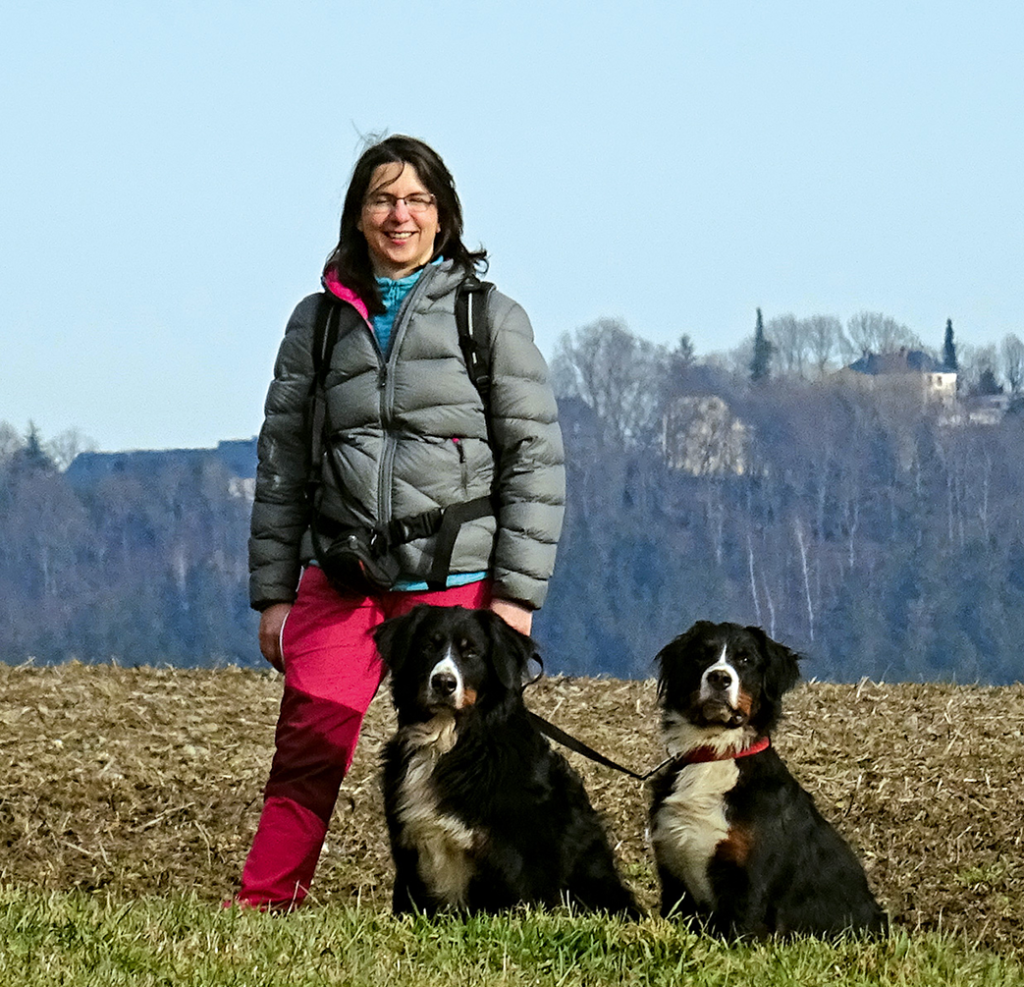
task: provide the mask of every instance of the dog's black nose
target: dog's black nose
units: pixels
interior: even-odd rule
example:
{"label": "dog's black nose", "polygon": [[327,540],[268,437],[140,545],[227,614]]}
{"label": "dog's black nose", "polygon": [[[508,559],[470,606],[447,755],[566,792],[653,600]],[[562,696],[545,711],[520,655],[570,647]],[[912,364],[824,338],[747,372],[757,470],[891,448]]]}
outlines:
{"label": "dog's black nose", "polygon": [[456,691],[457,685],[457,679],[453,673],[446,671],[442,671],[434,674],[431,678],[431,687],[438,695],[450,696]]}
{"label": "dog's black nose", "polygon": [[708,671],[707,676],[707,682],[709,686],[716,689],[725,690],[729,689],[732,684],[732,675],[727,669],[713,669]]}

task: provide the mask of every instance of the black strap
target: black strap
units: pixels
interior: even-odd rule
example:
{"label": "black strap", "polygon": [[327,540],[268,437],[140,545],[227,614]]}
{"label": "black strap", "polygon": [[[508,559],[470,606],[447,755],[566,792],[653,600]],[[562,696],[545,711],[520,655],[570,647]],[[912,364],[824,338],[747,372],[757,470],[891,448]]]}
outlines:
{"label": "black strap", "polygon": [[325,290],[321,295],[317,304],[312,351],[314,373],[309,401],[309,417],[308,424],[311,443],[308,483],[310,502],[315,504],[315,496],[322,479],[323,450],[326,443],[324,432],[327,426],[326,413],[325,382],[330,364],[330,356],[337,341],[340,307]]}
{"label": "black strap", "polygon": [[[438,544],[443,547],[447,542],[447,557],[441,559],[442,567],[447,569],[455,537],[461,524],[494,513],[489,495],[453,505],[445,509],[435,508],[409,518],[397,519],[380,528],[372,529],[372,533],[375,537],[375,550],[382,553],[394,546],[438,534]],[[322,512],[318,515],[317,526],[321,534],[334,540],[354,530]],[[443,554],[440,550],[435,557],[434,570],[438,568],[437,557]]]}
{"label": "black strap", "polygon": [[540,731],[551,739],[573,751],[582,755],[595,762],[618,771],[640,781],[645,781],[660,771],[666,766],[679,759],[677,755],[672,755],[661,762],[645,774],[640,774],[613,761],[548,721],[532,711],[528,711],[528,715],[534,724]]}
{"label": "black strap", "polygon": [[606,766],[640,780],[644,780],[650,775],[641,775],[615,762],[596,751],[532,711],[528,711],[528,715],[534,724],[540,731],[551,739],[599,764]]}
{"label": "black strap", "polygon": [[462,524],[495,514],[491,495],[466,502],[451,505],[442,511],[443,517],[437,532],[431,569],[427,582],[430,589],[436,591],[446,588],[455,542]]}
{"label": "black strap", "polygon": [[489,358],[490,335],[487,307],[490,293],[494,288],[493,283],[481,281],[472,275],[463,280],[457,291],[455,302],[455,315],[459,336],[459,343],[463,353],[470,378],[480,393],[486,409],[488,408],[491,380]]}

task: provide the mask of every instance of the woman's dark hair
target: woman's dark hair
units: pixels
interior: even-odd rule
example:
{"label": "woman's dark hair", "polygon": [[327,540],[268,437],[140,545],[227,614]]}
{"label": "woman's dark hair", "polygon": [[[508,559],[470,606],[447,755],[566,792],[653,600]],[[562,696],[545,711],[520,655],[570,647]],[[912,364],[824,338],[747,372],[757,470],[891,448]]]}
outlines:
{"label": "woman's dark hair", "polygon": [[384,164],[407,164],[413,167],[424,186],[435,198],[438,212],[439,230],[432,259],[439,256],[453,260],[469,273],[487,268],[486,250],[471,251],[462,243],[463,223],[461,204],[456,191],[453,177],[438,154],[423,141],[403,135],[393,135],[374,142],[362,154],[355,165],[341,215],[339,242],[327,259],[325,271],[333,269],[336,277],[365,301],[370,315],[384,313],[384,308],[373,272],[366,239],[357,227],[374,171]]}

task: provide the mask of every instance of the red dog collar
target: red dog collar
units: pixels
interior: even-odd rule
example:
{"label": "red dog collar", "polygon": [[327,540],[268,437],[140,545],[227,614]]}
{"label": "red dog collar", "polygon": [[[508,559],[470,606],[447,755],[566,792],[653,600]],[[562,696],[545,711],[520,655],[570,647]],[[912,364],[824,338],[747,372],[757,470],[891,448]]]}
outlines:
{"label": "red dog collar", "polygon": [[721,752],[707,746],[697,748],[684,755],[679,759],[685,764],[692,764],[731,759],[752,755],[762,752],[770,746],[770,739],[766,736],[756,741],[751,745],[737,752]]}

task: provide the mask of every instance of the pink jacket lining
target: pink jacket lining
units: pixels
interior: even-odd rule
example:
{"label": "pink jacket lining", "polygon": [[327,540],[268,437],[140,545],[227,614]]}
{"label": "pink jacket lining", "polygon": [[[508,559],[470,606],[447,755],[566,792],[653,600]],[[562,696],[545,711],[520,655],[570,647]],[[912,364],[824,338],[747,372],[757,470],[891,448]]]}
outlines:
{"label": "pink jacket lining", "polygon": [[322,279],[323,286],[338,298],[353,305],[365,321],[369,321],[368,312],[365,302],[350,288],[338,280],[335,271],[332,269],[325,272]]}

